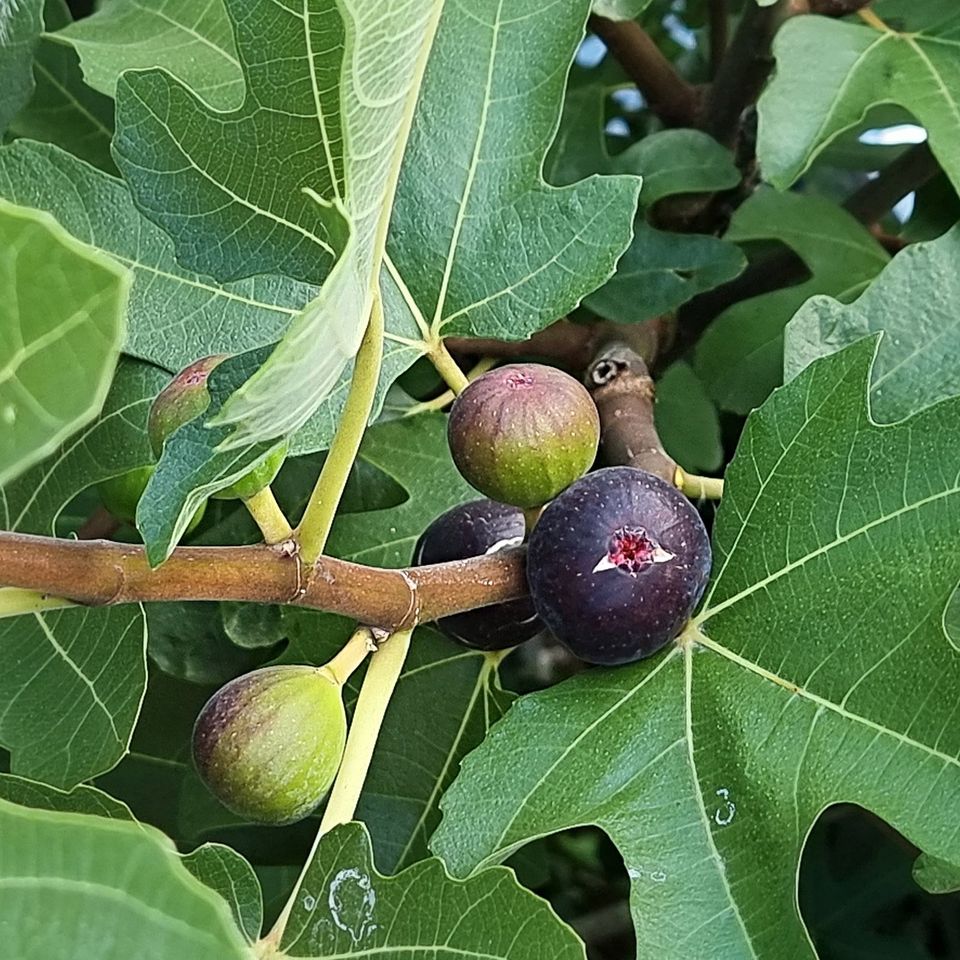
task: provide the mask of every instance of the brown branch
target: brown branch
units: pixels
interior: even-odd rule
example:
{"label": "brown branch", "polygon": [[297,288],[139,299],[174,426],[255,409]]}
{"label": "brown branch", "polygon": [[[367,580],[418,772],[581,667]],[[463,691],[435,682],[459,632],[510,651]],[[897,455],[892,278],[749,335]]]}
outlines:
{"label": "brown branch", "polygon": [[729,11],[728,0],[709,0],[708,15],[708,22],[710,53],[710,68],[711,76],[715,77],[726,52],[729,40]]}
{"label": "brown branch", "polygon": [[941,169],[926,142],[911,147],[890,163],[873,179],[868,181],[844,202],[845,209],[864,224],[872,224],[889,212],[899,201],[931,180]]}
{"label": "brown branch", "polygon": [[808,0],[809,9],[811,13],[834,18],[843,17],[857,12],[870,4],[873,0]]}
{"label": "brown branch", "polygon": [[672,316],[664,315],[637,324],[618,324],[602,321],[588,324],[574,323],[566,319],[561,319],[526,340],[515,341],[475,338],[448,338],[443,342],[456,357],[491,357],[504,360],[535,359],[545,360],[579,376],[587,369],[602,344],[613,339],[625,341],[652,366],[673,338],[674,321]]}
{"label": "brown branch", "polygon": [[336,613],[391,631],[459,612],[524,596],[526,592],[524,548],[514,548],[463,561],[398,570],[369,567],[323,556],[310,571],[305,571],[291,541],[275,546],[178,548],[160,568],[150,569],[142,547],[103,541],[78,541],[0,532],[0,585],[39,591],[93,606],[156,601],[230,600],[303,606]]}
{"label": "brown branch", "polygon": [[761,7],[755,2],[747,2],[735,33],[707,95],[702,127],[724,146],[733,147],[739,136],[743,112],[756,101],[774,65],[770,50],[773,38],[780,24],[789,11],[786,0],[780,0],[771,6]]}
{"label": "brown branch", "polygon": [[644,360],[626,344],[614,342],[602,348],[587,373],[586,383],[592,394],[600,416],[602,449],[607,462],[641,468],[673,484],[677,474],[677,465],[663,449],[654,421],[655,385]]}
{"label": "brown branch", "polygon": [[696,125],[701,105],[701,93],[696,87],[683,78],[645,30],[635,21],[615,21],[593,14],[589,19],[588,26],[603,42],[645,98],[650,108],[666,126],[688,127]]}

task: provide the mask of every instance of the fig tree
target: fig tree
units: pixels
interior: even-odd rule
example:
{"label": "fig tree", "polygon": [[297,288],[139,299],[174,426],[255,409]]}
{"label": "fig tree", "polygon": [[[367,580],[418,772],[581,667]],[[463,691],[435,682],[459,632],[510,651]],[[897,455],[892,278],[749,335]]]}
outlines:
{"label": "fig tree", "polygon": [[[148,432],[155,456],[160,457],[166,439],[181,426],[204,413],[210,402],[208,380],[210,373],[229,355],[213,355],[198,360],[181,370],[158,395],[151,406],[148,422]],[[250,499],[271,483],[284,462],[287,448],[285,443],[268,456],[264,461],[228,487],[212,495],[216,499]]]}
{"label": "fig tree", "polygon": [[598,414],[589,393],[578,381],[557,369],[537,364],[511,364],[492,370],[471,383],[456,399],[449,416],[448,437],[452,456],[463,477],[479,491],[495,500],[524,508],[538,507],[549,501],[590,468],[597,453],[600,431]]}
{"label": "fig tree", "polygon": [[305,818],[320,803],[332,783],[342,759],[347,727],[340,686],[326,669],[302,665],[281,665],[263,668],[234,679],[215,693],[201,710],[193,731],[193,754],[198,773],[217,798],[232,811],[253,821],[281,825]]}
{"label": "fig tree", "polygon": [[678,490],[656,476],[632,467],[611,467],[593,472],[575,483],[545,508],[529,539],[528,578],[536,611],[559,640],[578,657],[591,663],[611,665],[633,661],[653,654],[681,632],[703,593],[709,576],[711,560],[710,540],[697,510]]}
{"label": "fig tree", "polygon": [[[415,548],[413,562],[416,566],[454,561],[491,553],[523,542],[525,529],[523,512],[517,508],[485,499],[457,506],[443,514],[430,524],[420,538]],[[531,601],[526,598],[449,616],[436,621],[438,628],[449,638],[466,647],[483,650],[498,650],[515,646],[533,637],[542,627]]]}

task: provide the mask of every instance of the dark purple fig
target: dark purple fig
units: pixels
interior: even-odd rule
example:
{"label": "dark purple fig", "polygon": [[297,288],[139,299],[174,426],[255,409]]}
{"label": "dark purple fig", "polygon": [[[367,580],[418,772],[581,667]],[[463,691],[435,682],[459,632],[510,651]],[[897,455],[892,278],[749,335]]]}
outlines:
{"label": "dark purple fig", "polygon": [[600,436],[599,418],[591,396],[578,381],[559,370],[539,364],[512,364],[489,371],[470,384],[457,398],[451,410],[447,431],[452,457],[465,480],[492,499],[524,508],[538,507],[551,500],[590,468],[596,456]]}
{"label": "dark purple fig", "polygon": [[299,665],[281,665],[263,668],[235,679],[214,694],[199,713],[193,733],[193,755],[200,776],[222,803],[237,814],[253,821],[279,825],[301,820],[316,808],[330,787],[342,759],[347,729],[340,684],[328,668]]}
{"label": "dark purple fig", "polygon": [[[422,535],[415,548],[413,563],[419,565],[449,562],[482,555],[522,543],[525,531],[524,516],[520,509],[490,500],[479,500],[455,507],[434,520]],[[499,650],[515,646],[531,638],[543,628],[531,601],[526,598],[449,616],[439,620],[436,625],[449,638],[472,649]]]}
{"label": "dark purple fig", "polygon": [[[154,400],[149,413],[148,432],[155,457],[160,457],[166,439],[181,426],[204,413],[210,402],[208,380],[210,373],[229,355],[212,355],[194,362],[179,372]],[[285,444],[268,456],[264,461],[228,487],[212,495],[216,499],[250,499],[271,483],[284,462],[287,448]]]}
{"label": "dark purple fig", "polygon": [[710,540],[697,510],[680,492],[666,482],[642,470],[629,467],[611,467],[591,473],[574,484],[544,510],[529,539],[528,577],[535,608],[545,623],[568,649],[586,662],[609,665],[629,662],[654,654],[682,631],[703,593],[709,577],[711,562]]}

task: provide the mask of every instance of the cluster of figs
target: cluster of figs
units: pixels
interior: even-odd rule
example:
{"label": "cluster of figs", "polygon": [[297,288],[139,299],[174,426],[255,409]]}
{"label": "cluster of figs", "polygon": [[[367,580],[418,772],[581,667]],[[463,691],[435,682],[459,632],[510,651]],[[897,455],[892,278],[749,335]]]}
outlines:
{"label": "cluster of figs", "polygon": [[[472,649],[491,651],[512,648],[547,629],[580,660],[608,667],[653,655],[682,631],[706,587],[711,564],[710,540],[697,510],[676,487],[641,469],[619,465],[592,470],[600,442],[600,424],[594,400],[577,380],[554,368],[537,364],[511,364],[491,370],[471,383],[455,400],[447,423],[451,455],[463,477],[485,497],[450,509],[428,527],[416,545],[413,561],[418,566],[467,559],[526,543],[529,597],[445,617],[436,624],[449,639]],[[282,665],[263,668],[233,680],[214,694],[202,709],[194,728],[193,751],[198,772],[216,796],[240,817],[261,823],[286,824],[310,815],[329,790],[342,758],[348,728],[341,695],[343,679],[327,666]],[[149,416],[149,436],[158,457],[165,441],[178,427],[201,414],[209,404],[208,375],[224,357],[203,358],[182,371],[156,398]],[[122,519],[131,521],[153,466],[110,480],[100,488],[106,505]],[[285,456],[282,448],[218,496],[249,499],[272,481]]]}

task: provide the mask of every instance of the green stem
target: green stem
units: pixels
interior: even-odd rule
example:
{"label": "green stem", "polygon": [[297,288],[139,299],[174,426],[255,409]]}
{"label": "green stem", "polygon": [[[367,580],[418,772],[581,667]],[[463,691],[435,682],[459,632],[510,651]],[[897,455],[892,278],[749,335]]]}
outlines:
{"label": "green stem", "polygon": [[677,466],[674,484],[687,496],[692,499],[699,499],[718,500],[722,498],[724,487],[724,479],[707,477],[687,473]]}
{"label": "green stem", "polygon": [[382,303],[376,294],[367,329],[356,357],[353,376],[341,421],[316,485],[295,534],[300,544],[300,555],[304,564],[311,567],[323,552],[345,487],[373,408],[382,363],[384,324]]}
{"label": "green stem", "polygon": [[343,686],[375,646],[370,628],[366,626],[361,626],[356,629],[342,649],[326,664],[319,669],[328,675],[331,680],[339,686]]}
{"label": "green stem", "polygon": [[75,605],[72,601],[31,590],[16,588],[0,588],[0,619],[13,616],[71,607]]}
{"label": "green stem", "polygon": [[[373,654],[356,703],[342,762],[335,781],[315,840],[296,885],[274,927],[261,943],[259,956],[268,957],[278,951],[284,931],[310,865],[315,857],[322,838],[335,827],[348,822],[353,818],[389,702],[402,672],[413,630],[397,631],[388,637]],[[353,642],[362,631],[357,630],[347,647]]]}
{"label": "green stem", "polygon": [[244,505],[262,532],[266,544],[270,545],[279,543],[290,538],[293,532],[269,485],[252,497],[242,501]]}
{"label": "green stem", "polygon": [[[406,411],[403,416],[408,417],[423,413],[442,410],[454,400],[456,395],[452,389],[448,389],[435,398],[415,404]],[[478,362],[467,374],[467,381],[472,382],[484,373],[490,370],[497,362],[496,358],[486,357]]]}
{"label": "green stem", "polygon": [[442,339],[438,338],[431,347],[427,355],[441,377],[455,395],[459,395],[468,385],[469,381],[446,347]]}
{"label": "green stem", "polygon": [[525,524],[525,532],[527,536],[531,533],[538,520],[543,509],[542,507],[525,508],[523,512]]}

